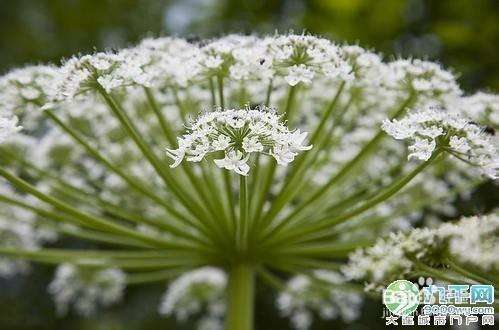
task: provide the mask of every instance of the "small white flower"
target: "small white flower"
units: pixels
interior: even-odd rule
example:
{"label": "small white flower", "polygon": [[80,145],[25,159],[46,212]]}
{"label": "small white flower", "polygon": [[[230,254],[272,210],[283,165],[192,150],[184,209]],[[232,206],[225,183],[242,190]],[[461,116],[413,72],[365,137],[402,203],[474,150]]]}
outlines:
{"label": "small white flower", "polygon": [[224,168],[228,170],[232,170],[240,175],[247,176],[250,168],[247,164],[248,159],[249,155],[246,156],[241,152],[237,150],[232,150],[227,153],[223,159],[215,159],[214,161],[217,166],[221,168]]}
{"label": "small white flower", "polygon": [[436,144],[435,140],[429,140],[425,138],[422,138],[416,137],[413,144],[409,147],[410,154],[408,155],[408,159],[415,158],[426,161],[430,158],[434,150],[435,150]]}
{"label": "small white flower", "polygon": [[[231,141],[229,137],[225,135],[220,135],[217,139],[212,142],[213,149],[217,151],[221,151],[227,149],[230,145]],[[244,146],[244,141],[243,143],[243,148]],[[248,152],[252,152],[247,150],[246,150]]]}
{"label": "small white flower", "polygon": [[289,70],[288,74],[285,78],[289,85],[294,86],[295,86],[300,83],[304,83],[305,85],[309,85],[314,77],[314,72],[306,66],[302,64],[298,65],[295,65],[289,68]]}
{"label": "small white flower", "polygon": [[306,138],[308,134],[307,132],[302,132],[298,129],[287,136],[287,142],[289,149],[292,153],[297,153],[297,152],[310,150],[313,146],[309,145],[304,145]]}
{"label": "small white flower", "polygon": [[264,148],[262,144],[258,141],[258,137],[256,136],[252,136],[254,137],[246,137],[243,139],[242,146],[244,150],[248,153],[255,152],[259,152],[263,151]]}
{"label": "small white flower", "polygon": [[279,165],[286,166],[293,161],[296,155],[296,154],[292,152],[289,148],[284,145],[276,145],[270,152],[271,154],[276,160]]}
{"label": "small white flower", "polygon": [[449,143],[450,147],[457,151],[461,153],[467,153],[470,149],[471,148],[466,138],[464,137],[460,137],[452,136],[450,139]]}

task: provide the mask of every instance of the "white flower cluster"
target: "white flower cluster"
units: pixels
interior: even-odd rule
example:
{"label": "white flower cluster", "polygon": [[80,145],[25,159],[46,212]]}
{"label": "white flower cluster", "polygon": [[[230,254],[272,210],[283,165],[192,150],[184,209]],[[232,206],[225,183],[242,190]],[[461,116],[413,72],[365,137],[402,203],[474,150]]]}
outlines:
{"label": "white flower cluster", "polygon": [[48,291],[52,295],[56,305],[58,315],[65,315],[71,306],[76,313],[82,316],[88,316],[94,314],[99,306],[108,306],[121,301],[126,285],[126,274],[118,268],[94,269],[84,268],[68,263],[60,265],[57,269],[53,281],[49,284]]}
{"label": "white flower cluster", "polygon": [[345,283],[346,279],[340,274],[336,272],[324,270],[315,270],[312,276],[300,275],[294,277],[289,280],[284,291],[280,293],[277,299],[277,306],[281,315],[290,318],[294,328],[298,330],[304,330],[309,329],[312,324],[314,313],[318,314],[320,318],[328,320],[337,318],[341,318],[346,322],[351,322],[359,317],[362,300],[361,295],[349,291],[341,288],[341,285]]}
{"label": "white flower cluster", "polygon": [[460,112],[477,121],[486,125],[490,125],[493,130],[499,128],[499,95],[481,92],[474,93],[476,94],[456,99],[455,98],[449,107],[459,109]]}
{"label": "white flower cluster", "polygon": [[[38,240],[36,232],[29,222],[25,220],[12,223],[8,218],[4,218],[5,215],[0,213],[0,246],[9,248],[38,249]],[[11,258],[0,257],[0,278],[13,276],[18,273],[24,273],[27,269],[27,264],[20,260],[16,260]],[[17,213],[18,216],[24,214]]]}
{"label": "white flower cluster", "polygon": [[499,156],[491,138],[480,125],[464,118],[456,113],[451,113],[430,107],[425,110],[411,113],[401,120],[385,120],[382,125],[383,130],[396,139],[409,140],[413,142],[409,147],[409,159],[413,157],[419,159],[426,161],[430,158],[437,146],[446,150],[456,157],[481,168],[485,174],[492,178],[497,178],[499,167]]}
{"label": "white flower cluster", "polygon": [[417,59],[401,59],[389,63],[385,72],[388,76],[384,80],[389,88],[397,89],[406,88],[413,91],[419,95],[423,95],[434,98],[439,98],[453,96],[459,96],[462,92],[457,84],[455,76],[450,72],[442,69],[440,65],[436,63]]}
{"label": "white flower cluster", "polygon": [[0,90],[1,88],[0,108],[3,111],[9,111],[13,113],[23,111],[29,104],[33,105],[28,110],[33,109],[42,105],[47,101],[47,97],[55,92],[54,82],[57,78],[59,72],[57,67],[48,65],[38,65],[34,66],[28,66],[24,68],[16,69],[9,72],[0,78]]}
{"label": "white flower cluster", "polygon": [[[49,242],[56,239],[56,233],[41,225],[37,216],[21,208],[15,207],[7,207],[0,201],[0,247],[16,249],[31,250],[38,250],[45,242]],[[0,278],[5,277],[11,277],[17,274],[26,272],[28,269],[28,264],[24,261],[13,258],[0,256]],[[32,198],[28,198],[19,194],[12,188],[4,184],[0,183],[0,196],[14,197],[32,205],[36,205],[37,201]]]}
{"label": "white flower cluster", "polygon": [[282,35],[264,39],[263,43],[267,45],[269,55],[273,62],[276,71],[282,75],[289,85],[294,86],[300,83],[306,85],[310,85],[316,76],[323,76],[329,78],[340,78],[346,80],[352,79],[352,68],[340,54],[340,48],[327,40],[305,35]]}
{"label": "white flower cluster", "polygon": [[308,35],[295,35],[289,34],[260,38],[252,36],[231,35],[205,43],[191,43],[183,39],[171,38],[146,39],[136,46],[115,52],[102,52],[70,58],[58,70],[57,75],[47,86],[51,87],[48,99],[55,101],[71,100],[81,93],[93,89],[98,82],[107,92],[123,87],[134,85],[150,87],[179,87],[184,88],[193,83],[198,83],[208,78],[225,77],[233,81],[247,81],[267,83],[272,79],[277,81],[277,86],[283,82],[293,87],[299,84],[308,85],[317,80],[330,80],[349,81],[354,80],[353,69],[358,70],[362,64],[373,64],[373,68],[383,65],[376,54],[372,55],[379,61],[370,61],[370,53],[364,51],[357,64],[349,58],[351,52],[347,48],[363,49],[356,46],[339,46],[326,39]]}
{"label": "white flower cluster", "polygon": [[413,260],[418,260],[431,265],[445,264],[445,260],[439,260],[440,256],[447,254],[459,264],[466,265],[472,265],[486,272],[499,270],[499,265],[496,252],[499,248],[499,241],[497,235],[499,228],[499,216],[495,214],[485,216],[464,218],[454,223],[445,223],[433,229],[425,228],[414,229],[408,233],[392,233],[386,238],[379,239],[374,246],[362,250],[358,250],[351,254],[349,263],[342,269],[347,278],[351,280],[363,280],[367,282],[366,290],[380,290],[387,284],[394,280],[403,278],[410,273],[415,275],[420,270]]}
{"label": "white flower cluster", "polygon": [[489,215],[468,217],[462,219],[456,223],[444,223],[439,229],[437,234],[440,239],[448,241],[447,252],[453,257],[463,263],[468,264],[481,269],[486,272],[490,272],[499,273],[499,259],[496,252],[499,251],[499,214],[491,214]]}
{"label": "white flower cluster", "polygon": [[190,162],[200,162],[207,154],[223,152],[225,158],[213,160],[218,167],[233,171],[244,176],[248,175],[250,167],[247,163],[252,153],[261,153],[273,156],[279,165],[286,165],[293,161],[298,152],[313,148],[304,144],[307,133],[303,133],[298,130],[292,132],[283,124],[279,122],[279,116],[268,108],[254,109],[247,108],[240,110],[219,110],[202,114],[189,128],[189,132],[178,139],[179,149],[167,149],[167,154],[176,161],[170,167],[177,167],[185,157]]}
{"label": "white flower cluster", "polygon": [[402,278],[411,270],[412,264],[405,256],[405,252],[401,244],[405,239],[405,235],[401,233],[396,234],[392,233],[388,238],[378,240],[373,246],[363,250],[358,250],[350,255],[348,264],[344,266],[342,270],[346,277],[351,280],[363,280],[368,283],[365,290],[378,290],[383,288],[384,284],[388,283],[393,279]]}
{"label": "white flower cluster", "polygon": [[69,101],[75,98],[79,94],[86,91],[95,89],[98,83],[108,92],[118,87],[123,87],[136,83],[140,84],[144,83],[144,77],[143,72],[138,66],[138,62],[127,60],[127,51],[117,53],[98,53],[91,55],[84,55],[80,57],[74,57],[67,60],[59,70],[56,82],[56,90],[52,97],[54,101]]}
{"label": "white flower cluster", "polygon": [[209,328],[216,329],[219,325],[222,329],[222,323],[225,312],[225,291],[227,284],[227,275],[220,269],[212,267],[203,267],[183,274],[170,284],[162,299],[159,309],[159,313],[166,316],[173,316],[180,321],[186,321],[188,318],[205,310],[206,316],[198,323],[198,329],[207,329]]}

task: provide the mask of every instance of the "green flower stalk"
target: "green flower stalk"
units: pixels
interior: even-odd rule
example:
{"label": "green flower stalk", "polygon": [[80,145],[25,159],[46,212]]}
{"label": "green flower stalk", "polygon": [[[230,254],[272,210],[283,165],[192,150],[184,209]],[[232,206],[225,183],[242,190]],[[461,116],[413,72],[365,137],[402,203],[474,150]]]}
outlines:
{"label": "green flower stalk", "polygon": [[[431,62],[414,59],[383,61],[380,55],[357,46],[338,45],[324,38],[293,34],[263,37],[231,35],[218,39],[192,43],[178,38],[145,39],[135,46],[112,52],[103,52],[68,58],[59,66],[30,66],[10,71],[0,79],[0,277],[11,277],[29,271],[29,260],[58,267],[49,289],[60,315],[72,311],[85,317],[126,297],[126,286],[162,282],[170,283],[157,309],[162,315],[182,321],[199,316],[198,329],[253,330],[256,285],[266,285],[277,291],[276,306],[280,314],[290,318],[294,329],[309,329],[315,316],[329,320],[340,316],[346,323],[356,320],[363,299],[374,295],[364,290],[363,281],[368,281],[367,289],[380,288],[387,279],[427,275],[443,280],[455,279],[496,284],[499,276],[489,254],[482,254],[491,267],[471,268],[478,253],[496,248],[497,221],[487,218],[487,230],[466,238],[466,251],[455,241],[468,224],[442,224],[439,215],[450,217],[456,212],[452,202],[457,194],[465,198],[472,188],[497,176],[499,164],[493,127],[497,127],[497,95],[481,93],[464,97],[452,73]],[[63,236],[93,242],[92,249],[54,248],[45,246]],[[448,229],[409,230],[432,223]],[[396,139],[409,141],[408,148]],[[380,235],[390,238],[375,242]]]}

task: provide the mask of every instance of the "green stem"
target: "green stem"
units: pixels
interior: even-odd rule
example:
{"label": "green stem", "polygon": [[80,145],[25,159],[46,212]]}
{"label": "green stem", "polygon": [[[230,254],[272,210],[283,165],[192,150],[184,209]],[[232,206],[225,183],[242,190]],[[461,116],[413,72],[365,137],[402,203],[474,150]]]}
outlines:
{"label": "green stem", "polygon": [[138,273],[127,274],[127,285],[136,285],[152,283],[159,282],[163,282],[172,278],[176,277],[189,270],[189,268],[185,267],[180,268],[148,272],[144,272]]}
{"label": "green stem", "polygon": [[[346,178],[348,173],[349,173],[358,166],[361,162],[363,160],[376,150],[376,148],[386,134],[384,131],[380,130],[370,142],[362,148],[360,152],[351,160],[347,163],[344,166],[330,181],[324,185],[296,208],[294,212],[292,213],[277,226],[279,227],[284,226],[291,219],[304,212],[312,210],[314,206],[320,202],[322,197],[326,196],[326,193],[331,190],[331,188]],[[406,108],[414,101],[414,96],[410,95],[408,99],[396,110],[392,117],[393,118],[397,118],[404,113]]]}
{"label": "green stem", "polygon": [[270,79],[269,84],[267,90],[265,101],[264,105],[268,107],[270,105],[272,89],[273,89],[273,81],[274,80]]}
{"label": "green stem", "polygon": [[[262,221],[261,217],[263,209],[264,204],[268,194],[271,188],[272,184],[277,163],[272,158],[270,161],[262,172],[264,179],[264,184],[262,188],[259,192],[256,199],[257,203],[256,202],[255,213],[252,217],[252,222],[254,227],[257,229]],[[293,108],[294,101],[296,94],[296,86],[291,86],[288,92],[288,96],[286,102],[283,118],[285,120],[289,120],[290,113]]]}
{"label": "green stem", "polygon": [[80,145],[86,150],[88,154],[96,160],[102,163],[109,169],[123,179],[131,188],[165,208],[165,210],[173,216],[194,228],[199,230],[203,230],[201,226],[183,214],[172,206],[171,203],[167,203],[161,196],[156,195],[141,182],[129,175],[119,167],[114,164],[95,148],[91,146],[88,142],[73,129],[60,120],[52,111],[48,110],[43,113],[54,122],[54,123],[68,134]]}
{"label": "green stem", "polygon": [[144,87],[144,91],[149,104],[159,122],[161,128],[165,138],[169,143],[173,144],[175,141],[175,137],[170,129],[165,117],[159,108],[159,107],[154,96],[149,88]]}
{"label": "green stem", "polygon": [[308,234],[312,234],[327,228],[344,222],[366,211],[388,199],[403,188],[415,177],[437,159],[443,151],[442,149],[436,149],[428,161],[423,162],[406,175],[398,180],[397,180],[384,189],[378,194],[359,206],[350,211],[333,218],[318,219],[308,226],[291,227],[287,231],[282,231],[283,225],[277,226],[267,234],[266,238],[274,244],[278,242],[290,242],[298,237],[302,237]]}
{"label": "green stem", "polygon": [[[224,216],[219,208],[217,208],[215,199],[216,195],[216,191],[210,191],[209,185],[200,185],[199,183],[201,179],[195,174],[189,164],[182,162],[181,168],[185,173],[192,187],[205,206],[206,206],[210,214],[215,218],[221,218]],[[163,133],[170,144],[175,144],[176,140],[175,136],[170,128],[171,126],[161,112],[153,95],[149,89],[145,87],[145,92],[150,105],[159,121],[163,131]],[[185,115],[185,111],[182,105],[175,89],[171,92],[173,93],[176,105],[180,114]],[[230,232],[225,233],[230,237]]]}
{"label": "green stem", "polygon": [[482,284],[489,284],[496,285],[496,283],[477,274],[476,274],[472,271],[470,271],[453,261],[449,258],[445,258],[444,263],[448,264],[454,271],[470,279]]}
{"label": "green stem", "polygon": [[259,267],[257,271],[258,275],[267,283],[268,283],[270,287],[279,291],[283,291],[286,287],[285,283],[271,272],[265,268],[263,267]]}
{"label": "green stem", "polygon": [[255,271],[252,266],[244,263],[238,263],[233,265],[232,265],[229,271],[229,280],[227,296],[227,301],[226,330],[253,330],[254,299]]}
{"label": "green stem", "polygon": [[298,256],[321,257],[343,257],[347,255],[358,248],[370,246],[374,243],[374,239],[365,239],[363,240],[359,240],[343,242],[336,242],[301,244],[283,248],[273,250],[269,255],[290,256]]}
{"label": "green stem", "polygon": [[211,234],[211,239],[218,244],[224,241],[223,233],[220,232],[219,226],[217,226],[216,219],[206,213],[205,205],[199,204],[197,199],[194,199],[192,195],[180,184],[170,172],[164,170],[164,166],[152,151],[137,130],[128,116],[111,95],[107,93],[103,87],[98,84],[96,86],[97,90],[118,120],[123,128],[132,139],[138,148],[156,171],[164,183],[183,205],[187,210],[199,220],[200,225],[203,225]]}
{"label": "green stem", "polygon": [[293,105],[296,93],[296,91],[298,87],[296,86],[292,86],[289,88],[288,97],[286,103],[286,104],[283,115],[283,120],[286,121],[291,121],[292,119],[292,115]]}
{"label": "green stem", "polygon": [[[301,169],[307,162],[311,156],[314,156],[311,161],[320,153],[317,151],[315,152],[307,152],[300,155],[291,168],[286,177],[284,185],[281,189],[280,193],[273,202],[271,207],[268,212],[264,215],[263,220],[264,223],[268,223],[268,220],[272,219],[286,204],[290,200],[301,190],[292,188],[296,188],[296,184],[300,182],[303,178],[303,176],[297,176]],[[330,118],[333,111],[335,109],[346,82],[342,82],[339,87],[333,99],[329,104],[321,116],[320,120],[311,137],[309,144],[314,145],[324,132],[323,133],[324,127]]]}
{"label": "green stem", "polygon": [[32,185],[20,178],[0,168],[0,175],[20,189],[42,201],[53,206],[62,211],[89,225],[98,230],[109,232],[139,240],[152,246],[160,247],[181,248],[186,248],[186,245],[174,243],[166,240],[140,233],[129,227],[126,227],[109,220],[85,213],[58,199],[44,193],[37,189]]}
{"label": "green stem", "polygon": [[239,220],[240,224],[239,228],[240,238],[239,240],[242,246],[241,246],[243,251],[247,249],[248,225],[248,207],[247,184],[247,180],[246,176],[240,175],[239,184],[239,205],[240,209]]}
{"label": "green stem", "polygon": [[218,75],[217,78],[218,86],[219,98],[220,106],[222,109],[222,111],[225,107],[224,97],[223,82],[223,77],[220,75]]}
{"label": "green stem", "polygon": [[215,85],[213,79],[214,78],[209,78],[210,93],[211,97],[211,102],[213,107],[215,107],[217,103],[216,100]]}

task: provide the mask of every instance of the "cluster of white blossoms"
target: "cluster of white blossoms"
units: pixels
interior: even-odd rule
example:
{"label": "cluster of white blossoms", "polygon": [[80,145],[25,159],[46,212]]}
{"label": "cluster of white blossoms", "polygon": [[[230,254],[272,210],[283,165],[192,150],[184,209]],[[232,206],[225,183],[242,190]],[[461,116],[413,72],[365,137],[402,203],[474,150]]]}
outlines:
{"label": "cluster of white blossoms", "polygon": [[298,330],[305,330],[311,327],[315,312],[322,319],[328,320],[340,318],[349,323],[358,318],[363,299],[359,293],[349,291],[341,286],[346,283],[346,279],[340,273],[324,270],[315,270],[311,276],[303,275],[299,275],[292,278],[288,281],[284,290],[279,295],[277,299],[277,306],[281,315],[290,318],[294,328]]}
{"label": "cluster of white blossoms", "polygon": [[246,176],[251,168],[248,164],[251,154],[260,153],[274,157],[278,164],[285,166],[294,160],[299,151],[311,150],[312,146],[304,145],[307,133],[299,130],[291,131],[279,121],[278,113],[267,108],[253,109],[246,108],[241,110],[227,109],[221,109],[203,114],[188,127],[189,132],[178,139],[178,149],[167,149],[167,154],[175,161],[170,167],[177,167],[185,159],[191,162],[200,162],[210,153],[223,153],[223,158],[213,160],[218,167],[233,171],[240,175]]}
{"label": "cluster of white blossoms", "polygon": [[[19,249],[34,251],[40,249],[44,243],[53,241],[57,238],[57,234],[47,226],[43,226],[39,218],[32,213],[22,208],[16,207],[6,207],[0,204],[0,248]],[[4,257],[0,256],[0,278],[7,278],[12,277],[20,273],[25,273],[29,270],[29,266],[25,261],[10,257]],[[34,206],[38,204],[33,198],[22,196],[12,188],[0,182],[0,194],[12,198],[17,198]],[[0,203],[2,199],[0,196]]]}
{"label": "cluster of white blossoms", "polygon": [[[57,78],[58,69],[54,66],[46,65],[36,65],[13,70],[0,77],[0,88],[1,92],[0,103],[0,144],[8,137],[13,135],[23,129],[32,130],[38,126],[39,129],[40,106],[46,103],[49,95],[53,95],[55,88],[54,82]],[[18,124],[20,119],[22,122],[22,126]]]}
{"label": "cluster of white blossoms", "polygon": [[191,271],[187,272],[171,282],[162,299],[159,309],[159,313],[166,316],[173,316],[180,321],[186,321],[191,317],[204,311],[205,315],[199,322],[198,329],[202,330],[215,329],[222,329],[223,319],[225,312],[225,291],[227,284],[227,275],[223,270],[212,267],[204,267]]}
{"label": "cluster of white blossoms", "polygon": [[464,114],[468,117],[484,125],[488,125],[492,128],[499,128],[499,95],[482,92],[477,92],[477,93],[460,98],[456,98],[452,100],[450,107],[454,109],[458,109],[459,112]]}
{"label": "cluster of white blossoms", "polygon": [[[429,275],[426,269],[420,269],[419,262],[429,267],[448,264],[447,258],[455,263],[464,267],[472,266],[483,271],[496,273],[499,269],[499,264],[496,252],[499,248],[499,240],[497,234],[499,230],[499,217],[496,213],[483,216],[465,217],[456,222],[445,223],[433,229],[425,228],[414,229],[407,233],[392,233],[386,238],[381,238],[371,247],[362,250],[358,250],[351,254],[349,263],[343,268],[343,272],[350,280],[362,280],[367,283],[366,290],[380,290],[393,280],[400,279],[410,275]],[[445,268],[444,274],[451,275],[453,269],[451,264],[451,268]]]}
{"label": "cluster of white blossoms", "polygon": [[497,213],[483,216],[475,216],[462,219],[456,223],[444,223],[438,230],[437,234],[440,239],[448,241],[447,253],[452,257],[461,262],[483,270],[485,272],[499,272],[499,259],[496,254],[499,249],[499,216]]}
{"label": "cluster of white blossoms", "polygon": [[485,132],[483,127],[476,123],[466,119],[456,113],[449,112],[431,107],[426,108],[428,109],[411,113],[401,120],[385,120],[382,125],[382,129],[396,139],[409,140],[413,143],[409,147],[410,154],[408,156],[409,159],[413,157],[422,160],[427,161],[431,156],[437,147],[446,150],[454,156],[473,165],[481,168],[486,174],[492,178],[497,178],[499,169],[499,156],[489,134]]}
{"label": "cluster of white blossoms", "polygon": [[126,274],[119,269],[115,268],[96,269],[80,267],[68,263],[60,265],[57,269],[53,280],[50,284],[48,288],[49,293],[53,296],[58,314],[63,315],[67,313],[69,308],[73,308],[76,313],[83,316],[88,316],[96,312],[99,306],[109,306],[121,301],[126,284]]}
{"label": "cluster of white blossoms", "polygon": [[427,97],[435,99],[459,96],[462,92],[456,82],[455,76],[451,72],[443,70],[439,64],[433,62],[416,59],[400,59],[389,63],[384,73],[390,75],[383,80],[388,88],[396,89],[405,88],[414,92],[418,95],[423,95]]}

